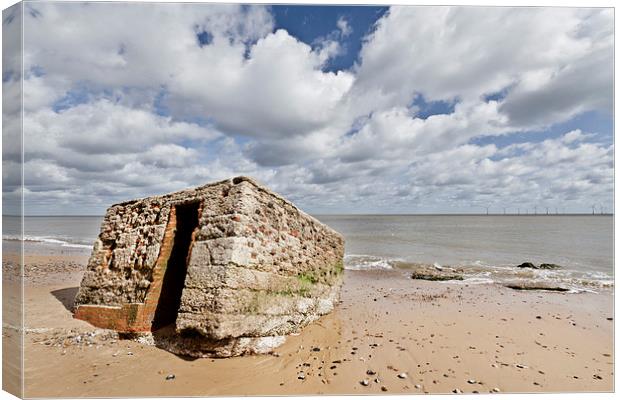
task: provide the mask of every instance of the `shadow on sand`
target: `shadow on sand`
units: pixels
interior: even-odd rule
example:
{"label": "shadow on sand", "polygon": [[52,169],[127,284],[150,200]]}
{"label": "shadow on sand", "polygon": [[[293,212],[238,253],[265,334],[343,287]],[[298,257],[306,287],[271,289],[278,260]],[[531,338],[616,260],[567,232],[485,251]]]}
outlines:
{"label": "shadow on sand", "polygon": [[68,288],[60,289],[49,292],[57,299],[57,300],[63,304],[63,305],[68,311],[73,312],[74,306],[74,300],[79,288],[77,287],[72,287]]}

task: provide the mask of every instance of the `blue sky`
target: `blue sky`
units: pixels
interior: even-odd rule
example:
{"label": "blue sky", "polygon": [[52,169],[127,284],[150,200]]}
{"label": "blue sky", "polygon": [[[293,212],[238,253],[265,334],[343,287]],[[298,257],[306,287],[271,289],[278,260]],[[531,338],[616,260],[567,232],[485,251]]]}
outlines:
{"label": "blue sky", "polygon": [[297,38],[306,43],[311,44],[333,33],[339,19],[346,20],[351,29],[351,33],[340,40],[344,49],[343,53],[330,60],[324,70],[335,71],[351,68],[358,58],[363,39],[371,32],[376,21],[388,11],[389,7],[363,6],[356,7],[346,6],[315,6],[273,5],[272,10],[275,20],[275,29],[284,29]]}
{"label": "blue sky", "polygon": [[[300,6],[108,3],[58,3],[28,3],[24,19],[24,71],[9,61],[3,75],[4,92],[18,95],[20,74],[24,76],[25,201],[27,214],[100,214],[113,202],[181,189],[237,175],[251,175],[312,213],[458,213],[554,207],[571,212],[590,212],[592,205],[613,210],[613,13],[612,9],[441,7]],[[5,177],[4,202],[17,201],[18,175]],[[19,21],[7,13],[3,23],[4,35],[18,35]],[[7,115],[7,128],[18,127],[18,111]],[[10,161],[5,161],[6,171],[19,171]],[[11,150],[5,148],[5,160],[13,160]]]}

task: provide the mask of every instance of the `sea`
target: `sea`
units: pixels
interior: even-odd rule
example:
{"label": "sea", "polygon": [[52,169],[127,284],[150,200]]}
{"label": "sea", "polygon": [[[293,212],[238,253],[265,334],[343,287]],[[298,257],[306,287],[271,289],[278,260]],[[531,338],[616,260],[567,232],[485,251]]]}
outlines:
{"label": "sea", "polygon": [[[457,284],[530,283],[562,286],[574,293],[602,291],[613,288],[614,278],[613,215],[348,215],[316,215],[317,219],[341,233],[345,239],[345,268],[351,270],[396,269],[405,271],[414,270],[422,265],[432,266],[439,269],[450,268],[459,269],[465,280],[452,282]],[[57,250],[89,253],[98,234],[102,216],[46,216],[48,217],[24,217],[26,251]],[[13,243],[18,239],[19,217],[3,216],[3,245]],[[536,270],[516,267],[523,262],[558,264],[562,268],[555,270]]]}

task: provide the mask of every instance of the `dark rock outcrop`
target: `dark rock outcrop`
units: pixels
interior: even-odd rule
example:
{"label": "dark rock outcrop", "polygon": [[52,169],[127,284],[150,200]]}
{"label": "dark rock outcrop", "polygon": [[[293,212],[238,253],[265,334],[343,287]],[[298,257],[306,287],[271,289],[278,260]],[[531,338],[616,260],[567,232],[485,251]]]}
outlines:
{"label": "dark rock outcrop", "polygon": [[543,263],[539,265],[538,266],[530,262],[525,262],[517,266],[517,268],[541,269],[558,269],[562,268],[559,265],[551,263]]}
{"label": "dark rock outcrop", "polygon": [[529,283],[516,283],[512,284],[506,284],[503,286],[516,290],[540,290],[560,292],[566,292],[570,290],[570,289],[564,287],[554,286],[548,286],[543,284]]}
{"label": "dark rock outcrop", "polygon": [[544,263],[539,265],[538,269],[560,269],[561,267],[559,265],[551,263]]}
{"label": "dark rock outcrop", "polygon": [[413,279],[419,280],[438,281],[463,280],[463,276],[455,273],[452,268],[438,268],[431,266],[421,266],[416,271],[412,272],[411,277]]}

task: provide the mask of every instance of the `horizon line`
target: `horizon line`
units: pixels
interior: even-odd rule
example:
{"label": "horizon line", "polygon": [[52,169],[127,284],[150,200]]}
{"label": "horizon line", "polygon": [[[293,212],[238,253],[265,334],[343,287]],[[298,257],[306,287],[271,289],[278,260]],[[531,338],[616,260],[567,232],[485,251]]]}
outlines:
{"label": "horizon line", "polygon": [[[521,214],[515,213],[307,213],[314,216],[546,216],[613,216],[615,213],[588,213],[584,212],[582,213],[519,213]],[[106,215],[104,214],[95,215],[91,214],[41,214],[39,215],[24,215],[22,217],[103,217]],[[4,214],[3,217],[21,217],[22,215]]]}

